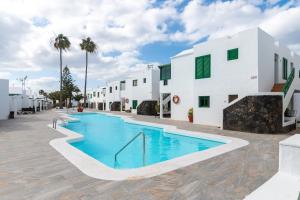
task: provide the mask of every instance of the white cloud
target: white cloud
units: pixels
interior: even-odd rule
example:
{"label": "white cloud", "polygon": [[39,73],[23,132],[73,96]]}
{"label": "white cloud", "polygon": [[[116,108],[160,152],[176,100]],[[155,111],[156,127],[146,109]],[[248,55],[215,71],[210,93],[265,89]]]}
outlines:
{"label": "white cloud", "polygon": [[[118,75],[120,76],[127,75],[127,72],[136,67],[138,63],[143,63],[138,57],[137,49],[143,45],[154,42],[167,40],[167,22],[175,17],[177,12],[174,6],[179,4],[164,4],[159,7],[154,7],[151,1],[145,0],[134,1],[132,0],[125,0],[121,3],[117,0],[103,0],[101,1],[89,0],[83,2],[79,0],[54,0],[46,2],[38,0],[29,0],[25,1],[21,0],[5,0],[0,2],[0,18],[5,20],[0,20],[0,29],[5,31],[0,34],[6,37],[0,37],[0,44],[5,46],[5,48],[0,48],[0,61],[1,71],[6,72],[20,71],[33,72],[43,71],[48,69],[58,71],[58,52],[52,47],[51,40],[53,41],[56,34],[62,33],[69,37],[72,44],[69,52],[64,53],[63,58],[63,64],[70,66],[72,70],[79,78],[83,78],[82,73],[85,61],[84,54],[79,47],[80,39],[89,36],[98,44],[98,55],[91,55],[89,72],[90,78],[99,79],[98,75],[110,79]],[[104,54],[117,51],[122,52],[121,55],[113,58]]]}
{"label": "white cloud", "polygon": [[52,90],[54,88],[58,89],[58,87],[59,79],[55,77],[39,77],[41,78],[29,79],[26,88],[29,88],[35,91],[39,91],[40,89],[47,90]]}
{"label": "white cloud", "polygon": [[11,75],[11,73],[9,72],[0,72],[0,79],[8,79]]}
{"label": "white cloud", "polygon": [[[59,84],[59,80],[58,78],[49,76],[50,77],[43,77],[27,79],[27,80],[25,83],[25,87],[28,93],[29,91],[30,95],[32,93],[38,93],[38,91],[42,89],[47,91],[51,91],[58,90]],[[22,92],[22,84],[20,80],[14,79],[15,80],[10,80],[9,84],[10,86],[10,92],[14,93],[15,92],[19,93]]]}
{"label": "white cloud", "polygon": [[[209,39],[219,38],[228,35],[250,28],[259,26],[266,31],[292,48],[297,44],[300,44],[300,38],[296,35],[300,35],[300,28],[299,24],[300,18],[300,7],[295,7],[295,3],[297,2],[291,1],[285,5],[270,7],[263,10],[256,6],[266,2],[267,5],[274,5],[279,2],[276,0],[263,1],[259,0],[249,1],[242,0],[230,1],[217,1],[208,5],[203,3],[201,0],[197,0],[193,1],[190,1],[181,14],[180,18],[181,22],[184,27],[184,31],[178,31],[173,35],[171,35],[171,40],[178,41],[188,41],[192,43],[197,41],[202,38],[209,36]],[[296,51],[300,54],[299,49],[292,49]]]}
{"label": "white cloud", "polygon": [[[77,78],[83,79],[84,75],[85,56],[79,47],[80,39],[89,35],[98,45],[98,53],[89,56],[89,78],[95,80],[113,80],[119,77],[127,77],[132,73],[141,69],[146,63],[139,59],[140,55],[139,50],[143,45],[163,41],[183,41],[193,43],[204,37],[211,39],[234,33],[255,26],[259,26],[300,53],[300,40],[298,36],[300,32],[299,24],[300,18],[299,1],[293,0],[282,6],[278,6],[278,0],[250,0],[218,1],[208,4],[203,0],[195,0],[187,3],[183,0],[169,0],[157,2],[156,0],[125,0],[121,2],[117,0],[87,0],[83,1],[77,0],[52,0],[47,2],[38,0],[0,0],[0,75],[12,77],[18,72],[39,74],[42,82],[51,81],[44,78],[53,77],[53,73],[59,74],[59,54],[52,46],[51,42],[57,33],[62,33],[69,37],[72,44],[70,50],[63,53],[63,65],[68,65]],[[169,28],[172,23],[182,24],[183,30],[174,30]],[[266,8],[262,9],[256,5],[266,4]],[[120,52],[115,56],[110,55],[115,52]],[[179,5],[185,5],[185,7],[179,9]],[[51,87],[58,87],[57,83]],[[52,73],[46,74],[47,71]]]}

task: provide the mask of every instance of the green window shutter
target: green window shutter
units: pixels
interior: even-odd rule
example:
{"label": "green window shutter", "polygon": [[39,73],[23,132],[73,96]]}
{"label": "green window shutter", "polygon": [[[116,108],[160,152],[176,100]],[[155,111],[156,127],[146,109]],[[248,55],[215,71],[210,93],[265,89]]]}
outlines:
{"label": "green window shutter", "polygon": [[204,55],[206,56],[201,56],[196,58],[195,61],[195,79],[208,78],[211,76],[211,56],[209,55]]}
{"label": "green window shutter", "polygon": [[198,103],[199,107],[206,107],[206,108],[210,107],[210,97],[208,96],[199,96],[198,99]]}
{"label": "green window shutter", "polygon": [[160,80],[166,80],[171,79],[171,64],[166,64],[168,65],[164,65],[160,66]]}
{"label": "green window shutter", "polygon": [[195,63],[196,61],[195,72],[195,78],[198,79],[202,78],[203,76],[203,57],[197,57]]}
{"label": "green window shutter", "polygon": [[236,49],[231,49],[227,51],[227,60],[233,60],[238,59],[238,48],[234,48]]}
{"label": "green window shutter", "polygon": [[171,65],[168,65],[166,68],[166,77],[167,81],[169,79],[171,79]]}
{"label": "green window shutter", "polygon": [[161,80],[165,80],[165,67],[162,67],[161,70]]}
{"label": "green window shutter", "polygon": [[138,102],[137,100],[132,100],[132,109],[136,109]]}
{"label": "green window shutter", "polygon": [[204,61],[204,65],[203,74],[205,78],[211,77],[210,76],[210,69],[211,65],[210,60],[210,55],[206,55],[208,56],[205,56],[203,60],[204,60],[203,63]]}

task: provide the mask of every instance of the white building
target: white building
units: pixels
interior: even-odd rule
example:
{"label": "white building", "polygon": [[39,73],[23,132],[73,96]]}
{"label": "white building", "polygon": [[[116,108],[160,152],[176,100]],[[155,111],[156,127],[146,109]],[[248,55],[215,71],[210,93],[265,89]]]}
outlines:
{"label": "white building", "polygon": [[5,79],[0,79],[0,111],[0,120],[3,120],[8,119],[9,113],[9,81]]}
{"label": "white building", "polygon": [[125,110],[133,110],[131,111],[135,113],[137,112],[137,108],[143,104],[152,102],[156,103],[159,99],[159,70],[155,67],[149,66],[143,71],[139,73],[135,74],[130,78],[122,81],[120,81],[120,91],[121,103]]}
{"label": "white building", "polygon": [[15,117],[17,113],[28,112],[34,112],[46,110],[52,107],[52,101],[44,96],[36,93],[30,90],[26,90],[22,88],[16,87],[10,87],[9,90],[9,108],[12,112],[13,110]]}
{"label": "white building", "polygon": [[101,87],[96,89],[88,91],[87,92],[87,99],[88,107],[100,110],[106,110],[106,87]]}
{"label": "white building", "polygon": [[[136,113],[139,106],[143,106],[143,104],[152,104],[156,103],[159,99],[159,71],[157,67],[147,66],[147,68],[141,72],[133,75],[129,78],[125,80],[109,82],[106,87],[104,87],[94,90],[88,91],[88,103],[90,108],[96,108],[100,110],[113,111],[120,111],[122,107],[122,111],[127,111],[131,110],[132,112]],[[97,104],[99,106],[93,106]]]}
{"label": "white building", "polygon": [[[300,61],[300,57],[278,42],[265,32],[258,28],[254,28],[234,35],[198,44],[191,49],[186,50],[178,54],[171,58],[171,64],[160,66],[161,75],[160,88],[160,95],[161,109],[160,118],[167,116],[163,114],[170,114],[171,119],[178,120],[188,120],[187,114],[189,109],[193,108],[194,123],[199,124],[217,126],[222,127],[224,122],[228,120],[223,118],[226,108],[234,105],[235,107],[241,103],[244,97],[263,95],[270,96],[277,95],[281,96],[282,102],[282,109],[280,115],[282,115],[282,126],[286,126],[291,124],[291,118],[283,117],[287,107],[291,110],[296,109],[293,105],[293,97],[300,88],[299,73]],[[178,96],[180,100],[176,105],[173,100],[173,96]],[[282,90],[285,86],[285,92]]]}

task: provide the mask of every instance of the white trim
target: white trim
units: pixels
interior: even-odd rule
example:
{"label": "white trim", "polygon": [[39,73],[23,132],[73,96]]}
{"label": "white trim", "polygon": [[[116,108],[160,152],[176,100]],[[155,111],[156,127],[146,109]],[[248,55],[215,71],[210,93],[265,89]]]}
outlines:
{"label": "white trim", "polygon": [[53,139],[48,143],[80,170],[87,175],[94,178],[108,180],[114,180],[137,179],[148,178],[168,172],[193,164],[216,156],[242,147],[248,145],[249,142],[241,139],[230,137],[198,132],[189,131],[175,128],[175,126],[144,122],[133,120],[130,117],[104,113],[107,115],[121,117],[126,122],[162,128],[167,132],[182,135],[213,140],[227,143],[207,150],[196,152],[179,157],[140,168],[130,169],[114,169],[107,166],[76,148],[69,144],[69,142],[74,141],[82,140],[84,136],[57,125],[57,130],[68,137]]}

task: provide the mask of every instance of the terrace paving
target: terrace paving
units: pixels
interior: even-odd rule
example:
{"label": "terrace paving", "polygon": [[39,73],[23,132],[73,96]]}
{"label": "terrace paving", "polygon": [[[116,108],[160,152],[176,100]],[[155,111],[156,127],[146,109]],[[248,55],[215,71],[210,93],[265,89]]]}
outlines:
{"label": "terrace paving", "polygon": [[248,146],[168,173],[151,178],[139,180],[114,181],[99,180],[86,176],[48,144],[50,140],[65,136],[47,127],[47,126],[58,113],[51,111],[31,115],[18,116],[15,120],[0,121],[0,200],[38,199],[85,200],[136,199],[151,200],[158,199],[162,200],[167,199],[227,200],[238,200],[243,198],[262,184],[278,171],[278,142],[290,136],[285,134],[271,135],[246,133],[220,130],[214,127],[195,125],[186,122],[167,120],[161,120],[157,118],[146,116],[133,116],[138,120],[175,125],[182,129],[205,132],[241,138],[251,142]]}

